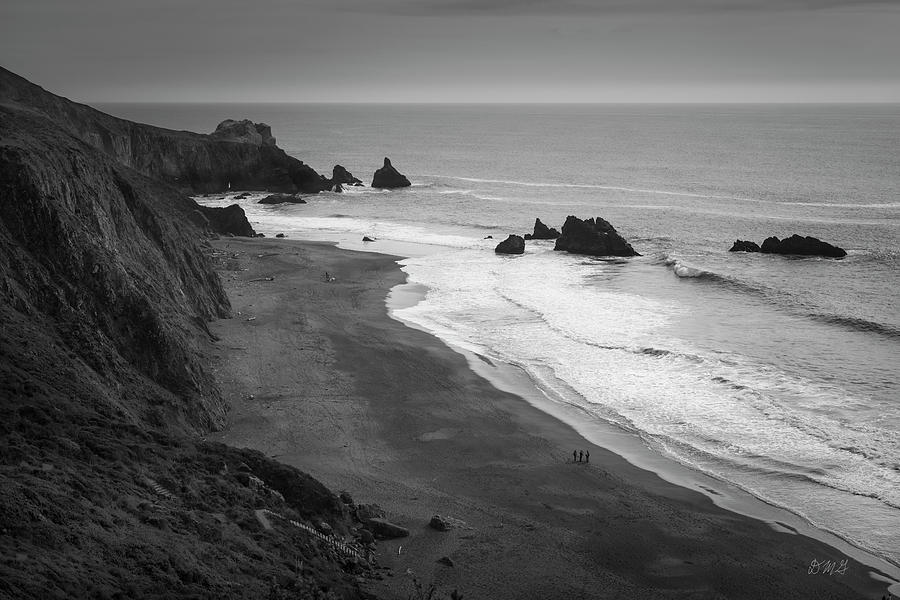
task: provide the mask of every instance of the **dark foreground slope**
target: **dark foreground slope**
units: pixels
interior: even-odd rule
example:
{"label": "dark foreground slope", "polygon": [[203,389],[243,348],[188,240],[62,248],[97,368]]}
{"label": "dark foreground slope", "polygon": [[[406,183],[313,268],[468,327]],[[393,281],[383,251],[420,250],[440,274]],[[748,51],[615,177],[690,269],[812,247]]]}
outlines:
{"label": "dark foreground slope", "polygon": [[[224,423],[224,404],[203,364],[208,320],[229,315],[229,304],[191,218],[196,216],[196,204],[169,185],[148,178],[76,135],[67,114],[80,118],[86,109],[54,97],[32,97],[37,108],[9,99],[23,90],[0,84],[0,90],[0,232],[0,598],[97,597],[282,597],[293,589],[296,597],[322,597],[324,589],[343,597],[359,596],[348,570],[331,551],[306,534],[285,527],[264,531],[253,510],[266,507],[295,519],[328,523],[340,532],[350,524],[339,499],[312,478],[255,453],[202,442],[198,435]],[[57,112],[39,109],[54,104]]]}
{"label": "dark foreground slope", "polygon": [[82,104],[75,103],[55,95],[0,67],[0,103],[17,104],[48,117],[61,127],[119,162],[143,174],[175,185],[183,191],[209,193],[233,189],[315,193],[327,188],[328,184],[316,171],[274,145],[236,141],[184,131],[175,131],[132,122],[114,117]]}

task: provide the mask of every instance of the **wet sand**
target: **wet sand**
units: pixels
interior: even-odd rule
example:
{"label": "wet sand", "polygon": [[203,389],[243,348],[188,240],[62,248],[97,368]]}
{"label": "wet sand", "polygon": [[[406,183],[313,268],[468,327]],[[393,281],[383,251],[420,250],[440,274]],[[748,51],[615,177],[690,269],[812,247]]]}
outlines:
{"label": "wet sand", "polygon": [[[406,279],[391,256],[340,250],[327,243],[273,239],[251,240],[225,239],[213,243],[234,270],[221,271],[236,316],[210,326],[219,339],[214,348],[216,376],[231,405],[228,429],[211,437],[239,447],[252,447],[306,471],[336,491],[346,490],[359,502],[374,502],[386,509],[391,520],[410,529],[411,537],[379,543],[378,562],[393,569],[393,575],[365,584],[368,590],[382,597],[409,598],[414,578],[446,595],[456,588],[467,598],[880,598],[887,586],[869,575],[870,569],[825,543],[717,507],[707,496],[666,481],[587,440],[568,425],[529,404],[518,395],[499,390],[469,367],[466,358],[427,333],[406,326],[388,316],[385,301],[388,290]],[[465,525],[443,533],[427,527],[434,513],[462,520]],[[809,572],[813,560],[838,564],[829,574]],[[572,462],[572,449],[590,451],[590,463]],[[326,284],[325,270],[338,278]],[[453,566],[436,562],[448,556]]]}

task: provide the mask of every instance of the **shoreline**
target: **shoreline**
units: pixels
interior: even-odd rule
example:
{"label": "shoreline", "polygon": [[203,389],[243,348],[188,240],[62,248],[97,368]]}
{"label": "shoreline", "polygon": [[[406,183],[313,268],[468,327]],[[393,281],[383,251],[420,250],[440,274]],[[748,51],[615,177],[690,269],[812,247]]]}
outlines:
{"label": "shoreline", "polygon": [[[711,564],[716,562],[713,556],[708,555],[704,557],[704,561],[688,560],[684,558],[685,550],[676,551],[669,543],[664,544],[658,543],[663,538],[668,538],[673,525],[662,518],[656,502],[661,501],[665,506],[663,513],[675,512],[678,516],[677,520],[680,525],[685,525],[684,521],[690,523],[696,528],[697,516],[702,516],[701,522],[710,519],[718,522],[719,536],[713,536],[715,543],[710,544],[708,538],[699,545],[695,544],[687,553],[693,558],[706,554],[700,546],[716,546],[724,543],[723,536],[729,537],[722,532],[725,524],[733,525],[739,519],[742,528],[749,528],[755,533],[749,538],[756,539],[757,544],[754,552],[748,553],[750,560],[737,559],[733,556],[730,557],[730,564],[723,568],[728,571],[734,568],[745,572],[752,564],[768,565],[760,569],[767,570],[771,565],[771,557],[766,557],[765,543],[759,540],[768,538],[784,540],[787,529],[780,531],[772,528],[773,521],[761,520],[757,517],[736,516],[741,512],[735,513],[728,509],[715,506],[707,494],[703,495],[698,489],[667,481],[658,474],[637,466],[628,460],[627,456],[617,454],[614,450],[608,449],[609,431],[587,431],[588,428],[573,428],[572,424],[555,411],[544,410],[533,401],[535,397],[530,398],[528,393],[521,393],[521,382],[504,382],[503,378],[511,373],[501,373],[502,369],[472,356],[459,355],[459,349],[452,348],[430,333],[417,328],[411,328],[387,314],[392,311],[390,301],[399,302],[397,296],[405,294],[404,302],[415,302],[415,290],[403,290],[395,292],[398,287],[404,285],[405,278],[395,262],[397,257],[383,254],[383,249],[376,253],[366,248],[367,258],[361,258],[358,252],[334,248],[332,244],[321,242],[299,242],[292,240],[271,240],[257,241],[234,242],[234,246],[245,248],[245,256],[250,259],[250,271],[242,272],[229,282],[226,278],[226,286],[236,311],[235,319],[224,329],[241,329],[240,321],[234,322],[239,318],[240,308],[248,303],[237,299],[244,295],[238,291],[241,280],[253,279],[244,273],[259,275],[261,271],[254,269],[253,262],[258,267],[263,267],[267,253],[257,254],[254,261],[252,248],[265,248],[294,249],[294,256],[301,256],[305,254],[308,260],[311,254],[317,254],[310,260],[324,265],[326,260],[336,260],[340,263],[362,263],[363,269],[370,268],[378,273],[377,281],[369,280],[369,286],[364,289],[363,294],[370,300],[380,297],[375,307],[359,304],[369,319],[373,318],[373,313],[381,312],[380,318],[386,320],[391,324],[380,322],[377,328],[379,333],[385,334],[385,338],[378,341],[383,344],[382,350],[388,351],[392,338],[415,338],[413,346],[424,345],[428,350],[426,358],[432,361],[445,363],[450,362],[454,363],[450,379],[457,385],[462,380],[465,385],[460,386],[463,392],[476,388],[492,398],[493,409],[499,408],[500,417],[498,421],[496,412],[492,410],[490,416],[496,419],[487,425],[481,424],[481,429],[508,436],[521,448],[527,446],[526,442],[539,442],[545,451],[551,448],[554,461],[549,469],[546,463],[547,457],[543,455],[538,463],[507,455],[501,447],[499,457],[485,456],[484,448],[477,448],[478,444],[472,444],[473,440],[462,441],[463,431],[459,424],[475,427],[470,421],[472,415],[447,402],[443,402],[440,420],[432,415],[423,415],[418,412],[411,412],[411,409],[423,409],[422,401],[413,402],[411,406],[404,408],[404,420],[413,415],[413,421],[420,421],[421,427],[428,428],[449,421],[457,427],[439,427],[425,431],[413,439],[397,440],[384,433],[397,433],[396,422],[385,431],[377,431],[371,427],[371,422],[364,427],[361,422],[357,422],[357,416],[363,421],[379,421],[383,430],[385,423],[384,415],[380,415],[372,408],[385,409],[390,408],[384,401],[376,402],[368,401],[369,406],[361,408],[357,407],[353,409],[352,423],[344,423],[352,428],[363,429],[366,442],[374,443],[376,449],[374,462],[371,458],[365,462],[369,467],[377,466],[381,473],[377,478],[370,473],[363,473],[357,466],[348,470],[347,465],[341,465],[327,452],[336,450],[333,440],[325,440],[329,437],[322,434],[321,439],[314,443],[307,441],[298,445],[289,443],[283,441],[273,445],[272,438],[273,431],[266,426],[272,422],[270,416],[266,414],[267,409],[261,409],[258,402],[249,403],[238,401],[241,393],[236,387],[246,388],[253,378],[250,370],[245,369],[245,381],[239,386],[234,385],[237,381],[232,382],[230,391],[226,395],[235,409],[229,419],[229,429],[220,436],[222,440],[235,446],[245,442],[269,454],[275,445],[282,451],[278,457],[279,459],[309,471],[337,491],[343,486],[354,491],[355,496],[361,488],[364,495],[375,496],[379,498],[391,498],[391,493],[386,493],[386,488],[392,489],[396,500],[397,491],[405,490],[410,493],[409,498],[418,498],[429,495],[436,503],[453,506],[456,513],[465,512],[468,506],[469,522],[488,517],[492,520],[499,516],[501,523],[511,518],[513,522],[524,517],[526,521],[531,520],[531,528],[525,528],[527,532],[542,531],[559,535],[559,539],[578,540],[577,550],[549,552],[558,562],[563,554],[569,559],[578,558],[583,559],[587,556],[593,556],[594,560],[587,561],[591,568],[584,568],[584,582],[591,581],[596,582],[597,577],[616,575],[612,579],[623,585],[627,582],[628,586],[617,588],[623,590],[634,590],[635,579],[639,582],[641,593],[660,593],[662,581],[670,582],[664,586],[667,590],[673,581],[682,581],[682,583],[669,591],[674,593],[677,588],[682,592],[697,585],[698,581],[704,581],[706,586],[712,585],[702,573],[703,569],[694,566],[706,562],[705,570],[709,571]],[[578,489],[564,493],[559,489],[553,489],[537,495],[544,496],[555,501],[553,503],[543,502],[540,510],[536,515],[534,503],[520,499],[509,500],[489,483],[482,481],[481,489],[460,479],[464,473],[455,473],[455,479],[451,476],[451,486],[467,488],[467,493],[463,495],[467,502],[454,502],[450,499],[445,485],[435,485],[436,479],[428,483],[426,475],[442,471],[431,468],[423,470],[422,466],[412,465],[395,451],[400,447],[412,448],[425,455],[430,455],[428,462],[445,469],[451,469],[455,467],[442,452],[438,457],[432,450],[435,441],[454,448],[458,451],[463,450],[475,458],[474,463],[482,470],[490,471],[496,477],[509,479],[511,474],[515,480],[527,480],[539,487],[553,487],[561,483],[560,479],[565,480],[566,484]],[[610,557],[598,558],[590,548],[592,542],[602,541],[607,543],[612,541],[609,536],[594,529],[580,532],[577,523],[571,523],[571,517],[579,515],[590,521],[596,521],[599,514],[603,525],[607,528],[622,528],[624,521],[636,519],[650,521],[649,531],[656,534],[647,536],[656,540],[642,540],[626,553],[632,556],[625,567],[607,564]],[[789,566],[788,571],[784,571],[785,567],[781,567],[781,581],[793,589],[792,593],[809,594],[816,597],[828,597],[828,591],[834,592],[833,584],[848,582],[849,577],[842,580],[817,578],[804,572],[811,559],[824,558],[826,554],[836,555],[832,546],[824,547],[808,536],[807,532],[800,529],[802,536],[790,535],[790,542],[784,541],[782,543],[794,547],[796,555],[801,547],[808,555],[804,559]],[[333,361],[330,365],[339,367],[334,372],[350,373],[352,378],[359,378],[359,374],[353,371],[361,369],[358,361],[347,362],[347,354],[356,354],[345,344],[349,341],[360,342],[359,338],[354,336],[358,331],[346,337],[346,332],[333,331],[334,323],[328,324],[328,319],[324,319],[323,326],[317,330],[331,341],[330,352],[326,352],[325,358]],[[570,473],[565,473],[566,469],[576,468],[580,465],[573,465],[570,459],[565,459],[560,449],[573,444],[584,446],[590,445],[593,460],[589,469],[583,470],[590,473],[591,481],[585,482],[579,480],[573,481]],[[849,555],[840,558],[848,558],[856,567],[856,574],[853,578],[852,588],[858,591],[864,590],[864,596],[879,597],[885,590],[885,586],[869,578],[861,572],[869,570],[862,565],[870,562],[865,560],[861,561],[855,556]],[[753,597],[752,592],[761,593],[771,593],[772,589],[777,589],[779,594],[784,592],[784,587],[766,588],[766,583],[753,576],[749,576],[741,581],[742,592],[734,597]],[[446,583],[446,568],[419,561],[413,560],[410,564],[415,564],[417,573],[431,572],[430,580],[442,585]],[[408,519],[414,515],[427,524],[428,512],[441,512],[427,510],[423,513],[421,508],[414,510],[408,507],[402,507],[395,501],[393,507],[382,504],[392,515],[397,514]],[[414,549],[419,542],[424,543],[425,555],[434,555],[434,540],[426,538],[435,537],[425,527],[425,532],[414,530],[414,537],[403,543],[404,547],[411,542]],[[450,546],[454,546],[458,556],[466,557],[474,543],[466,540],[463,536],[457,535]],[[469,572],[478,571],[479,575],[473,579],[479,583],[475,588],[481,590],[492,590],[493,594],[488,594],[483,597],[502,597],[495,594],[501,590],[486,583],[483,573],[472,565]],[[485,530],[496,535],[486,535],[496,544],[496,538],[506,539],[509,532],[503,532],[501,527],[495,527],[496,531],[490,531],[485,528],[476,528],[479,533],[472,538],[484,542]],[[382,556],[383,562],[397,568],[403,566],[404,562],[393,556]],[[551,506],[571,504],[573,503],[579,506],[569,506],[567,511],[556,510],[563,513],[548,516],[542,513],[555,510]],[[400,385],[407,393],[414,394],[419,391],[409,383],[422,384],[426,382],[406,382],[406,386]],[[328,311],[319,305],[310,310],[318,313],[319,318]],[[381,543],[380,554],[387,549],[395,549],[391,542]],[[223,240],[216,243],[217,247],[230,247],[233,240]],[[624,503],[625,507],[619,506],[618,501],[623,494],[632,501]],[[224,362],[233,361],[241,362],[239,357],[233,355],[224,357]],[[284,435],[283,424],[276,428],[277,440]],[[469,399],[467,408],[477,412],[480,407],[476,406]],[[306,421],[298,420],[295,413],[293,422],[297,425],[309,425]],[[458,397],[469,395],[457,393],[453,399],[465,402],[465,398]],[[781,551],[781,544],[770,547],[770,552]],[[264,306],[274,309],[278,302],[272,303],[266,301]],[[347,440],[351,440],[354,436],[348,434],[349,430],[344,428],[344,434]],[[220,327],[216,327],[217,332],[223,340],[228,339],[227,330],[224,336],[219,332]],[[627,527],[620,532],[627,535],[635,533]],[[791,577],[805,577],[806,580],[790,582]],[[700,542],[704,537],[686,536],[696,542]],[[545,547],[540,554],[546,559],[549,550]],[[255,310],[259,310],[258,302],[248,304]],[[564,566],[572,560],[562,560],[557,566]],[[660,554],[666,554],[665,560],[659,565]],[[298,449],[309,450],[301,458]],[[341,268],[332,267],[332,272],[341,273]],[[329,471],[329,467],[337,467],[337,474]],[[410,356],[401,354],[400,359],[410,360]],[[615,526],[610,523],[611,518],[620,522]],[[471,591],[470,587],[462,586],[461,591]],[[379,477],[388,480],[387,484],[378,481]],[[581,592],[592,589],[589,585],[580,590]],[[497,451],[496,443],[487,444]],[[657,546],[665,546],[665,552],[661,552]],[[631,573],[631,577],[623,577],[623,572]],[[838,589],[848,590],[844,585],[839,585]],[[421,336],[427,336],[431,341],[424,341]],[[520,373],[519,378],[528,378],[524,373]],[[305,416],[310,416],[317,411],[312,410]],[[674,462],[661,456],[659,458],[668,462]],[[733,551],[737,549],[732,545],[726,544]],[[393,299],[386,302],[385,298],[390,295]],[[362,373],[364,379],[372,373]],[[349,392],[348,387],[343,387],[342,392]],[[466,579],[456,579],[461,585]],[[313,286],[320,289],[327,284]],[[224,382],[223,388],[229,388],[228,383]],[[761,531],[761,527],[766,528],[767,534]],[[755,554],[759,561],[751,560]],[[306,279],[309,279],[309,269],[307,269]],[[398,326],[409,331],[397,330]],[[485,383],[494,390],[487,390]],[[610,514],[617,515],[618,519],[609,516]],[[463,368],[469,373],[460,373]],[[566,485],[561,485],[562,490],[566,490]],[[512,390],[503,388],[507,384]],[[546,399],[546,403],[552,403],[551,399]],[[450,538],[449,534],[438,534]],[[459,562],[460,558],[454,558],[454,562]],[[310,392],[311,397],[319,394]],[[338,284],[332,290],[342,287]],[[467,561],[463,559],[461,564],[465,565]],[[528,476],[524,476],[522,472],[528,472]],[[683,542],[674,546],[684,546]],[[552,470],[561,467],[559,472]],[[683,580],[692,582],[686,585]],[[328,367],[327,360],[322,363]],[[534,392],[541,394],[535,387]],[[513,423],[511,432],[509,423]],[[542,540],[551,539],[542,536]],[[352,285],[359,285],[355,280]],[[499,459],[500,465],[494,464]],[[534,492],[525,491],[526,495]],[[372,265],[378,263],[377,269]],[[624,549],[619,548],[620,555]],[[842,548],[838,550],[847,554]],[[511,572],[519,573],[518,569]],[[425,407],[431,407],[426,402]],[[560,405],[561,410],[567,410]],[[819,555],[814,555],[817,549]],[[355,487],[347,486],[352,483]],[[240,379],[236,372],[236,379]],[[603,442],[603,446],[596,443]],[[848,597],[841,595],[834,597]],[[293,290],[299,289],[293,286]],[[502,500],[508,500],[505,504]],[[799,521],[800,517],[795,516]],[[309,320],[307,315],[307,325]],[[639,510],[642,506],[644,510]]]}

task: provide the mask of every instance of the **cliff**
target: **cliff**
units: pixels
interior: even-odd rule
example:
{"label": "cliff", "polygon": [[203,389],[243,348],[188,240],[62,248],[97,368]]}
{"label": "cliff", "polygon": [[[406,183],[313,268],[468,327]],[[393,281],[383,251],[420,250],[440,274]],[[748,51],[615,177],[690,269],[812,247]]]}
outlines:
{"label": "cliff", "polygon": [[211,135],[172,130],[126,121],[55,95],[0,67],[0,104],[26,107],[28,111],[47,117],[71,134],[106,154],[118,162],[150,177],[167,182],[188,193],[212,193],[235,189],[314,193],[325,189],[324,179],[315,170],[287,154],[275,145],[268,126],[262,124],[254,131],[240,134],[244,122],[226,121],[227,126]]}
{"label": "cliff", "polygon": [[[0,75],[0,533],[0,564],[0,597],[283,597],[275,594],[325,598],[324,588],[341,597],[359,597],[357,587],[337,556],[325,548],[281,529],[263,537],[253,511],[266,508],[295,519],[328,523],[340,532],[348,520],[338,498],[313,478],[254,452],[205,443],[198,434],[223,426],[226,406],[205,367],[210,337],[207,321],[228,316],[231,310],[197,224],[226,220],[203,209],[170,184],[145,174],[193,172],[177,162],[180,156],[212,161],[218,152],[260,161],[266,146],[208,140],[208,136],[172,132],[121,121],[43,91],[4,70]],[[248,225],[242,213],[225,215],[239,226]],[[197,176],[191,184],[212,185],[214,179]]]}

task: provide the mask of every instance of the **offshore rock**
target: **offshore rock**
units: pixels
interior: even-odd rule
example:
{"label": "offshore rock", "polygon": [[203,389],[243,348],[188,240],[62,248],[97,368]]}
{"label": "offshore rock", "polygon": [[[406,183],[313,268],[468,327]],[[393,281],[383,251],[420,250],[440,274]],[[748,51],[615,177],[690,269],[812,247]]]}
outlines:
{"label": "offshore rock", "polygon": [[356,186],[362,186],[363,184],[361,180],[357,178],[345,168],[340,165],[334,165],[331,181],[332,185],[340,184]]}
{"label": "offshore rock", "polygon": [[375,171],[372,183],[372,188],[384,188],[382,189],[407,187],[411,185],[410,181],[404,175],[400,173],[393,167],[389,158],[385,156],[383,167]]}
{"label": "offshore rock", "polygon": [[627,241],[622,238],[611,224],[601,218],[583,220],[570,215],[563,226],[561,235],[557,240],[553,250],[595,256],[620,256],[625,257],[640,256]]}
{"label": "offshore rock", "polygon": [[274,194],[264,197],[256,203],[261,204],[279,204],[283,203],[304,204],[308,202],[298,194]]}
{"label": "offshore rock", "polygon": [[768,253],[786,255],[819,256],[837,258],[845,257],[847,252],[843,249],[810,236],[803,237],[796,234],[782,240],[774,236],[765,239],[760,249],[761,253]]}
{"label": "offshore rock", "polygon": [[495,252],[499,254],[523,254],[525,247],[525,241],[523,237],[517,235],[511,234],[503,241],[498,244],[495,249]]}
{"label": "offshore rock", "polygon": [[736,240],[732,246],[729,251],[732,252],[760,252],[760,246],[754,242],[750,241],[740,240]]}
{"label": "offshore rock", "polygon": [[550,228],[546,225],[538,218],[536,218],[534,226],[534,230],[532,234],[526,234],[524,237],[525,240],[543,240],[556,239],[560,236],[560,232],[554,228]]}

